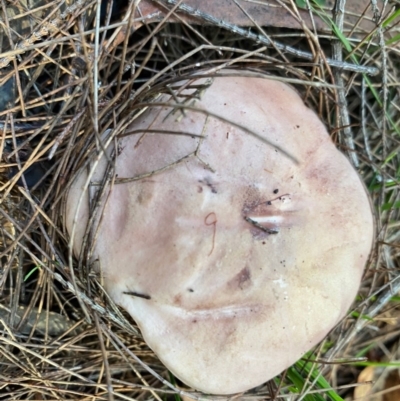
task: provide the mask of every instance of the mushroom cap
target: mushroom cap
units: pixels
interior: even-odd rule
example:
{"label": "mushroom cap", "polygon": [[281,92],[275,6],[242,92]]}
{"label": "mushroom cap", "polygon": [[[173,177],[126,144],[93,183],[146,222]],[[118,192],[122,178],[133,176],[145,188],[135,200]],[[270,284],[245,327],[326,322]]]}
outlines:
{"label": "mushroom cap", "polygon": [[[275,80],[257,77],[218,76],[195,106],[242,125],[268,140],[273,147],[226,121],[191,110],[172,113],[169,107],[150,108],[131,125],[136,134],[120,138],[115,170],[118,179],[145,175],[142,179],[114,185],[103,201],[104,209],[99,225],[93,257],[98,258],[107,291],[115,302],[127,310],[138,324],[147,343],[170,370],[186,384],[206,393],[227,394],[241,392],[261,384],[283,371],[324,338],[345,315],[356,295],[373,240],[373,218],[369,200],[362,182],[346,158],[336,149],[320,119],[305,104],[293,88]],[[74,252],[79,253],[81,240],[87,224],[89,196],[85,194],[82,207],[75,213],[88,174],[82,171],[70,190],[67,203],[67,227],[71,230],[74,215],[77,223]],[[101,180],[106,163],[104,159],[95,172],[92,181]],[[278,150],[283,149],[296,158],[297,163]],[[175,103],[169,96],[163,95],[160,101]],[[178,135],[168,131],[178,131],[194,135]],[[204,78],[193,78],[193,82],[204,82]]]}

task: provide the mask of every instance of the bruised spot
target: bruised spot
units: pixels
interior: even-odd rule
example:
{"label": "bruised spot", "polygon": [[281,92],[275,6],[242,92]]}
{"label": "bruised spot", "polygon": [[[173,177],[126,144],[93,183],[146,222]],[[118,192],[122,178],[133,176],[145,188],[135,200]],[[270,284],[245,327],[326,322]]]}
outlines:
{"label": "bruised spot", "polygon": [[141,185],[138,185],[135,189],[134,196],[136,196],[135,202],[143,206],[147,206],[148,207],[154,199],[154,194],[155,194],[153,185],[151,185],[155,182],[150,180],[146,180],[141,182]]}
{"label": "bruised spot", "polygon": [[251,274],[250,270],[246,265],[240,272],[235,275],[233,279],[231,279],[228,283],[228,287],[235,289],[239,288],[241,290],[248,288],[251,284]]}
{"label": "bruised spot", "polygon": [[204,184],[210,188],[211,192],[211,193],[216,194],[218,193],[217,188],[215,183],[213,183],[210,177],[207,177],[203,180],[199,180],[199,182]]}
{"label": "bruised spot", "polygon": [[268,240],[270,236],[280,233],[283,228],[289,229],[295,225],[299,224],[299,212],[301,212],[302,206],[297,197],[290,193],[277,194],[282,190],[276,187],[272,191],[275,195],[269,196],[261,192],[256,188],[250,186],[244,198],[242,209],[243,220],[246,224],[246,228],[249,229],[254,239],[263,241]]}
{"label": "bruised spot", "polygon": [[182,298],[181,294],[176,294],[178,295],[175,295],[173,299],[173,303],[178,306],[180,306],[182,303]]}
{"label": "bruised spot", "polygon": [[242,289],[251,284],[251,275],[250,271],[248,267],[246,267],[239,272],[237,276],[238,286],[241,290]]}

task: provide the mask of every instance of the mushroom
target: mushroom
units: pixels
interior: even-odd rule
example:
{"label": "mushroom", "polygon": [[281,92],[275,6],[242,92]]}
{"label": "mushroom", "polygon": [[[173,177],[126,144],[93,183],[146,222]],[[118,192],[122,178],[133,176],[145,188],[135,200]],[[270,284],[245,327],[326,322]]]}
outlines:
{"label": "mushroom", "polygon": [[[224,72],[215,77],[198,102],[183,112],[182,104],[195,89],[207,84],[206,78],[193,77],[186,82],[188,89],[176,90],[175,98],[165,94],[126,130],[131,134],[119,138],[115,167],[116,181],[102,197],[103,210],[99,218],[92,259],[98,261],[107,291],[115,302],[127,310],[137,323],[147,343],[169,370],[186,384],[205,393],[230,394],[248,390],[272,378],[291,365],[325,337],[330,330],[345,316],[356,295],[373,240],[373,218],[368,196],[358,175],[344,155],[337,150],[320,119],[305,104],[293,88],[276,80],[253,75],[237,76]],[[88,173],[82,170],[69,192],[66,212],[68,229],[73,236],[75,254],[79,254],[89,215],[89,191],[84,191]],[[100,183],[104,174],[106,161],[104,156],[90,181]],[[178,99],[181,108],[172,112]],[[160,102],[169,102],[171,106],[160,107]]]}

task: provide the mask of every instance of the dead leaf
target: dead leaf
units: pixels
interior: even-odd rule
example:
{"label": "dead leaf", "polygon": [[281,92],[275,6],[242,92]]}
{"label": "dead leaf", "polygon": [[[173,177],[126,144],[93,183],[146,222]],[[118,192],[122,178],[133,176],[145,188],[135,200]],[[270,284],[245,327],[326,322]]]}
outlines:
{"label": "dead leaf", "polygon": [[400,380],[399,371],[396,369],[390,373],[386,379],[384,387],[384,392],[382,401],[399,401],[400,399]]}
{"label": "dead leaf", "polygon": [[372,365],[363,369],[359,375],[357,379],[357,383],[362,384],[362,385],[355,387],[354,392],[354,400],[367,401],[369,400],[369,396],[372,395],[373,387],[372,381],[374,380],[375,373],[375,369]]}

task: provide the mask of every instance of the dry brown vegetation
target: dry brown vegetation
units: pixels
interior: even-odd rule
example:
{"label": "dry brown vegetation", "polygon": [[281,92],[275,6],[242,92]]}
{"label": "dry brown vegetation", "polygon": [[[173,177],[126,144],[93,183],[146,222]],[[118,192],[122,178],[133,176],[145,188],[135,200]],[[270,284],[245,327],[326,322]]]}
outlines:
{"label": "dry brown vegetation", "polygon": [[[327,10],[299,11],[294,1],[276,1],[297,25],[297,30],[281,17],[279,27],[261,26],[257,15],[246,11],[249,2],[233,0],[231,6],[239,7],[252,30],[240,27],[228,19],[221,20],[204,8],[202,14],[184,6],[193,3],[158,0],[151,4],[165,11],[166,17],[148,18],[138,12],[139,1],[125,2],[114,17],[106,8],[101,18],[97,10],[100,1],[23,1],[3,0],[1,4],[0,109],[1,158],[0,203],[0,400],[110,400],[171,399],[178,396],[204,397],[175,381],[143,341],[133,321],[108,298],[101,285],[101,280],[83,256],[78,260],[72,256],[64,223],[65,195],[78,170],[89,163],[102,149],[100,137],[108,128],[120,135],[145,104],[168,90],[167,82],[200,70],[211,72],[224,67],[261,71],[284,77],[298,89],[306,101],[323,119],[338,147],[347,154],[368,188],[376,215],[376,242],[359,294],[352,311],[313,353],[276,379],[245,394],[242,398],[299,400],[354,399],[353,390],[365,364],[381,364],[366,381],[389,376],[394,389],[400,386],[387,362],[398,360],[399,323],[399,183],[400,179],[399,138],[399,33],[397,11],[400,5],[397,1],[365,1],[365,10],[340,13],[346,2],[338,0],[333,15]],[[369,392],[391,394],[385,384],[370,386]],[[329,393],[322,387],[321,374],[334,390]],[[175,7],[175,22],[170,24],[168,11]],[[307,361],[315,371],[311,374],[304,365]],[[363,400],[379,399],[366,394]]]}

